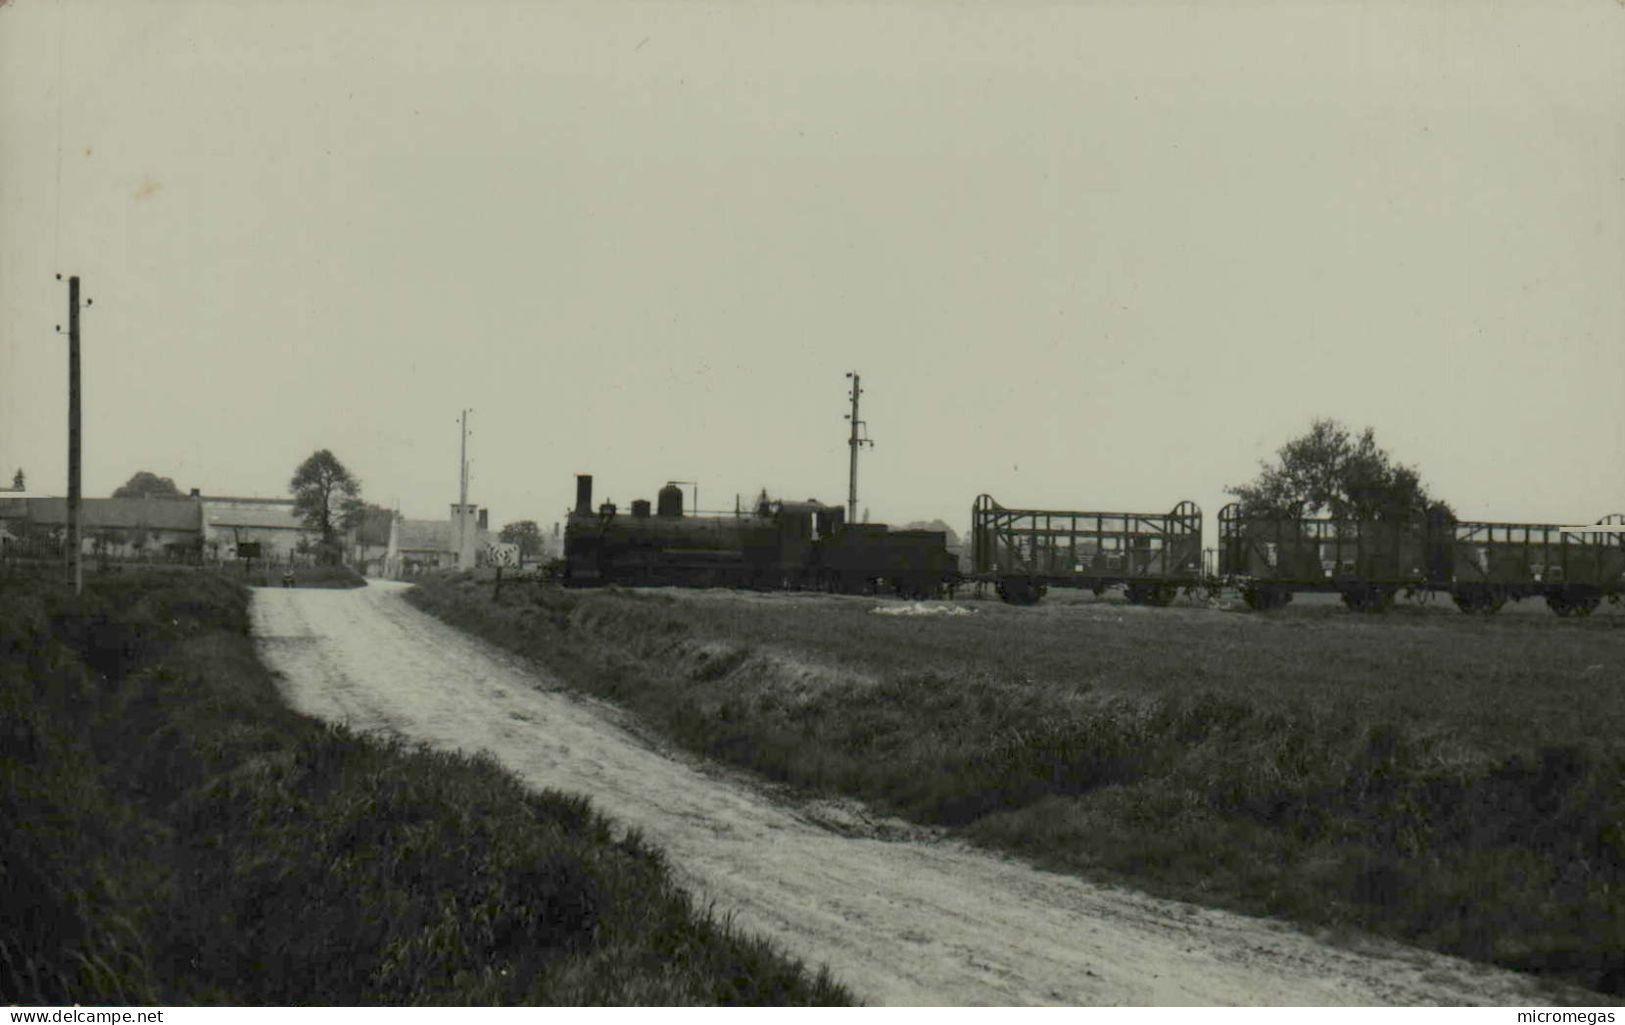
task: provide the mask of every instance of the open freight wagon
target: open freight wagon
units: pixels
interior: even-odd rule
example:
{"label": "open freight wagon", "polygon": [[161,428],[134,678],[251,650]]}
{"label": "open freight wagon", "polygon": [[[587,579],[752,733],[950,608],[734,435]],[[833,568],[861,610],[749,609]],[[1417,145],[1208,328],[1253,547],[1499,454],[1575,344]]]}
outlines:
{"label": "open freight wagon", "polygon": [[[1286,604],[1296,592],[1338,592],[1352,609],[1374,611],[1387,607],[1399,591],[1424,594],[1448,593],[1463,611],[1493,613],[1511,599],[1541,596],[1558,615],[1589,615],[1605,597],[1616,598],[1625,590],[1625,534],[1611,530],[1583,530],[1559,525],[1460,521],[1435,508],[1428,516],[1391,520],[1362,520],[1254,514],[1234,502],[1220,511],[1219,574],[1240,588],[1249,606],[1266,609]],[[1625,517],[1606,517],[1599,526],[1618,526]]]}
{"label": "open freight wagon", "polygon": [[975,500],[972,516],[973,579],[994,583],[1001,598],[1013,604],[1035,604],[1051,586],[1089,589],[1098,595],[1115,586],[1122,586],[1131,602],[1166,606],[1182,588],[1193,589],[1202,583],[1202,513],[1197,504],[1184,500],[1167,513],[1145,513],[1007,509],[985,494]]}

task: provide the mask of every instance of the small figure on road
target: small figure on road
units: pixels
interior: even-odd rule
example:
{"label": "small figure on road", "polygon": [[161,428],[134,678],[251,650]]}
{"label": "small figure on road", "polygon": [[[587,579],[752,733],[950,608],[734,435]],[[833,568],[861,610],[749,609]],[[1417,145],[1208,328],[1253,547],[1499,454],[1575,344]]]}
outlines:
{"label": "small figure on road", "polygon": [[290,566],[285,572],[282,577],[282,583],[285,588],[290,588],[294,586],[295,574]]}

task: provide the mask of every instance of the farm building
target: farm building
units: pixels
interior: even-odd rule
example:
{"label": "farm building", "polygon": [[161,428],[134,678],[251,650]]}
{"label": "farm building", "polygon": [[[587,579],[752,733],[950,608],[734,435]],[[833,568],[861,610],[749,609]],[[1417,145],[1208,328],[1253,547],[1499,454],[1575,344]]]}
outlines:
{"label": "farm building", "polygon": [[[195,560],[201,555],[203,540],[202,506],[196,498],[86,498],[81,500],[81,541],[83,553],[119,557],[173,558]],[[68,528],[67,499],[58,497],[0,498],[0,543],[8,552],[23,554],[58,550]]]}
{"label": "farm building", "polygon": [[470,504],[462,507],[453,502],[446,520],[421,520],[398,518],[394,520],[385,562],[385,575],[398,578],[411,577],[430,569],[472,567],[479,561],[479,555],[492,540],[488,527],[488,510]]}
{"label": "farm building", "polygon": [[238,545],[259,544],[259,558],[285,563],[304,544],[313,544],[320,540],[319,534],[309,529],[295,512],[293,499],[248,497],[202,496],[204,546],[212,558],[233,559],[238,557]]}

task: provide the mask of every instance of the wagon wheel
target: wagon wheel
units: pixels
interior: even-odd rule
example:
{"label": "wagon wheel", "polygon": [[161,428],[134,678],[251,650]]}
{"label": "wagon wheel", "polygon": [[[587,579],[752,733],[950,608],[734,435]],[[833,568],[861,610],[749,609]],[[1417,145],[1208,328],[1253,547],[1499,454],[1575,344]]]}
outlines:
{"label": "wagon wheel", "polygon": [[1170,604],[1177,594],[1177,588],[1171,584],[1162,583],[1152,586],[1147,595],[1148,603],[1158,607],[1165,607]]}
{"label": "wagon wheel", "polygon": [[1476,613],[1487,615],[1493,614],[1503,607],[1507,599],[1503,589],[1497,586],[1471,585],[1453,592],[1453,597],[1463,612]]}
{"label": "wagon wheel", "polygon": [[1291,598],[1291,592],[1267,585],[1249,585],[1243,592],[1243,597],[1249,607],[1259,611],[1267,611],[1284,606]]}
{"label": "wagon wheel", "polygon": [[1600,604],[1600,597],[1593,596],[1589,596],[1579,600],[1575,606],[1575,612],[1578,617],[1588,617],[1595,611]]}
{"label": "wagon wheel", "polygon": [[1380,613],[1386,611],[1392,605],[1397,589],[1393,586],[1371,585],[1363,585],[1352,593],[1344,593],[1345,602],[1358,611],[1369,613]]}
{"label": "wagon wheel", "polygon": [[1553,592],[1546,595],[1546,602],[1551,611],[1560,616],[1565,617],[1573,615],[1575,609],[1565,594],[1558,592]]}
{"label": "wagon wheel", "polygon": [[1030,581],[1012,579],[998,581],[998,593],[1005,602],[1016,605],[1028,605],[1037,604],[1044,590]]}

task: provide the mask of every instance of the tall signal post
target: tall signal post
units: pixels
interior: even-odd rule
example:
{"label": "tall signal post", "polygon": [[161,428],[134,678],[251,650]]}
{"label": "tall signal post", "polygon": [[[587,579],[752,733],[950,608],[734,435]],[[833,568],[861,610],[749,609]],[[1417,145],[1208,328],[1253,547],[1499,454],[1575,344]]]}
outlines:
{"label": "tall signal post", "polygon": [[873,446],[874,442],[866,437],[865,422],[859,418],[859,400],[862,393],[859,375],[850,371],[845,376],[852,381],[850,395],[851,413],[845,417],[850,421],[849,445],[850,449],[848,519],[849,524],[858,522],[857,474],[859,448],[863,445]]}
{"label": "tall signal post", "polygon": [[[82,594],[81,490],[82,437],[81,432],[80,325],[80,282],[77,275],[68,278],[69,294],[69,380],[68,521],[68,557],[72,565],[75,594]],[[92,300],[86,300],[85,306],[92,305]]]}
{"label": "tall signal post", "polygon": [[467,418],[471,410],[465,408],[460,414],[461,432],[460,461],[460,481],[459,502],[457,515],[456,558],[458,569],[465,568],[461,565],[465,539],[469,474],[467,455],[467,441],[468,437]]}

